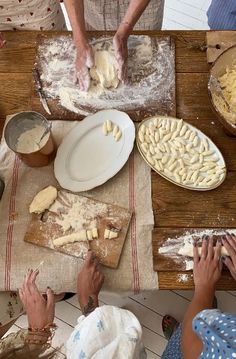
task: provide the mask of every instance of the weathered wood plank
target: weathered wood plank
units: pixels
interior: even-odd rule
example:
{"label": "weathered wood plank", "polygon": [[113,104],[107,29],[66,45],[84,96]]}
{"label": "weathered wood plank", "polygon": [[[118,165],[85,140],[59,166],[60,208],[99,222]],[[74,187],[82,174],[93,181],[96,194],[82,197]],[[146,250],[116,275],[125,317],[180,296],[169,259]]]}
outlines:
{"label": "weathered wood plank", "polygon": [[190,227],[197,228],[201,227],[212,228],[236,228],[236,172],[227,172],[227,177],[223,184],[214,190],[202,192],[198,191],[190,191],[175,185],[169,182],[154,172],[152,174],[152,190],[153,206],[155,221],[155,227]]}

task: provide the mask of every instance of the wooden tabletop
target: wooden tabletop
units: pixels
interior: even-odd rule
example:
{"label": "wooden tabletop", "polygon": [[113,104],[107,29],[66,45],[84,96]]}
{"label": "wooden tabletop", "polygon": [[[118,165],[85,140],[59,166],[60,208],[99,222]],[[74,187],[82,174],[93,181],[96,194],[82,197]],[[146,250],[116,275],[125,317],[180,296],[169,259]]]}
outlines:
{"label": "wooden tabletop", "polygon": [[[236,158],[235,154],[236,144],[235,139],[226,135],[211,110],[207,92],[207,83],[209,66],[206,60],[206,54],[202,46],[205,42],[205,31],[158,31],[154,34],[171,35],[176,41],[176,81],[177,117],[184,119],[201,130],[213,140],[223,153],[228,169],[227,179],[222,186],[215,190],[202,193],[183,189],[170,183],[153,172],[152,177],[152,185],[153,207],[155,219],[155,229],[153,235],[153,246],[154,268],[156,268],[158,229],[166,231],[176,229],[191,228],[236,228]],[[0,130],[1,132],[6,115],[25,110],[31,110],[29,103],[31,88],[32,76],[31,72],[35,59],[35,48],[37,32],[5,32],[7,43],[6,48],[0,50]],[[186,284],[178,280],[180,272],[166,271],[159,273],[159,288],[164,289],[190,289],[194,286],[192,279]],[[218,288],[228,290],[236,288],[234,280],[226,273],[219,282]]]}

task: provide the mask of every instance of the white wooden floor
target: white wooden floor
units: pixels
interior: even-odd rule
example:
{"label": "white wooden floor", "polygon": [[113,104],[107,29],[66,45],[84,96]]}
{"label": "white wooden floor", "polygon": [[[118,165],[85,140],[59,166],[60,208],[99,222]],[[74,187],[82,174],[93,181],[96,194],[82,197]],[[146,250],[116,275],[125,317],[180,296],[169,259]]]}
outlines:
{"label": "white wooden floor", "polygon": [[[180,321],[183,317],[184,313],[192,295],[192,291],[157,291],[149,293],[143,293],[139,295],[123,298],[106,293],[102,293],[100,297],[100,304],[110,304],[120,306],[130,310],[137,316],[141,323],[143,328],[143,339],[148,355],[148,359],[154,359],[160,357],[166,345],[166,341],[163,336],[161,325],[162,318],[166,313],[174,316]],[[210,3],[210,0],[165,0],[165,12],[163,26],[164,29],[207,29],[206,11]],[[56,303],[56,322],[58,326],[53,342],[54,347],[63,345],[69,336],[77,319],[81,314],[76,296],[65,302]],[[217,292],[218,305],[221,310],[236,313],[236,292]],[[9,331],[16,331],[20,327],[27,327],[26,317],[23,315]],[[58,358],[63,358],[65,355],[59,354]],[[62,354],[65,348],[61,348]]]}

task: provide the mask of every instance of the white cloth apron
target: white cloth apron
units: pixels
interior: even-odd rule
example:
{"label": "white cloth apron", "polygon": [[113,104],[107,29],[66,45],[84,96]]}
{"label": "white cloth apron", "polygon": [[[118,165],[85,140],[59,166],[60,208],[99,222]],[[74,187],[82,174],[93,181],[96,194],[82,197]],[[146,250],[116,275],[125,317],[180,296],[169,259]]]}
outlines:
{"label": "white cloth apron", "polygon": [[[117,30],[117,29],[122,21],[129,5],[130,0],[118,0],[114,1],[110,0],[84,0],[85,19],[86,23],[87,30]],[[136,24],[133,30],[156,30],[161,29],[162,25],[164,5],[164,0],[151,0],[147,7]]]}
{"label": "white cloth apron", "polygon": [[7,30],[66,30],[66,26],[63,14],[61,8],[59,0],[0,0],[0,31]]}

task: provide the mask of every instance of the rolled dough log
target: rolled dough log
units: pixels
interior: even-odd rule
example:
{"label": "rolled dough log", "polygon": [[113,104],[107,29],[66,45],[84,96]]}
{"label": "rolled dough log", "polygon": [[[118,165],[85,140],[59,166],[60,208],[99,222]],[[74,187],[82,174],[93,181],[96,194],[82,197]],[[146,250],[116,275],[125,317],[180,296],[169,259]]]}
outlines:
{"label": "rolled dough log", "polygon": [[52,186],[49,186],[37,193],[30,205],[29,210],[30,213],[36,213],[40,214],[51,206],[57,197],[57,190],[56,188]]}
{"label": "rolled dough log", "polygon": [[65,236],[59,237],[53,240],[54,247],[55,246],[62,246],[66,244],[77,242],[87,241],[87,235],[86,230],[84,230],[79,232],[70,234]]}
{"label": "rolled dough log", "polygon": [[[184,246],[179,249],[178,254],[185,256],[192,257],[193,257],[193,245],[189,243],[188,243],[184,245]],[[229,256],[229,254],[224,246],[222,246],[221,249],[221,256]],[[202,247],[198,247],[198,252],[201,257]],[[217,247],[214,247],[214,251],[216,248]]]}
{"label": "rolled dough log", "polygon": [[97,50],[96,52],[95,50],[94,61],[94,65],[90,70],[90,74],[91,78],[99,82],[103,88],[112,88],[110,87],[116,88],[119,84],[119,82],[117,70],[117,62],[115,58],[114,54],[106,50]]}

